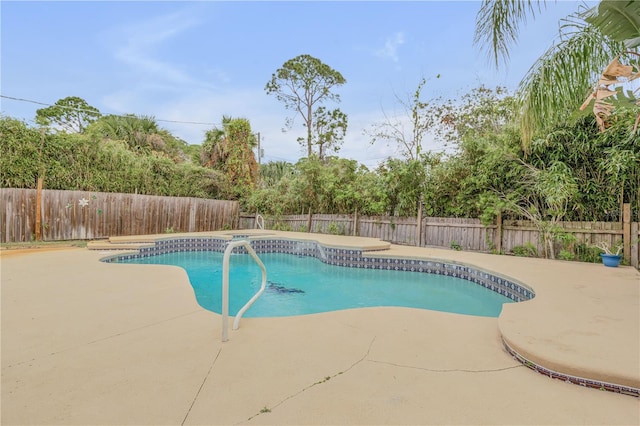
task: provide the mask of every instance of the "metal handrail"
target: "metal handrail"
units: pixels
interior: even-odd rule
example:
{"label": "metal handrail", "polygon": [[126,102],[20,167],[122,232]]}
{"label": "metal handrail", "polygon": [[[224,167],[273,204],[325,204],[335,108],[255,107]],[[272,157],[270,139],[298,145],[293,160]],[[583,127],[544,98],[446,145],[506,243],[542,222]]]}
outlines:
{"label": "metal handrail", "polygon": [[258,214],[256,214],[255,223],[257,228],[261,229],[262,231],[264,228],[264,219],[262,215]]}
{"label": "metal handrail", "polygon": [[266,287],[267,278],[266,269],[263,263],[252,248],[247,240],[237,240],[229,242],[225,250],[223,258],[223,263],[222,302],[222,342],[228,341],[228,322],[229,300],[229,259],[233,249],[240,246],[244,246],[262,270],[262,281],[261,286],[257,293],[239,310],[235,317],[233,325],[233,330],[239,329],[239,322],[242,316],[264,291]]}

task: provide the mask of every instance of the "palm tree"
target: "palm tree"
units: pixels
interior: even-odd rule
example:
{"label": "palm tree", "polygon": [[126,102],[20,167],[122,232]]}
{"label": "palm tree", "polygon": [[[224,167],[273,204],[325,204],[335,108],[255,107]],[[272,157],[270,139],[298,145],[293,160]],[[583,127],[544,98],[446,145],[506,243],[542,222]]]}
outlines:
{"label": "palm tree", "polygon": [[150,149],[164,151],[166,144],[162,136],[163,132],[159,129],[154,117],[149,116],[128,114],[123,116],[113,115],[109,114],[102,117],[94,124],[92,131],[97,133],[100,138],[125,141],[131,149],[138,151],[145,151]]}
{"label": "palm tree", "polygon": [[[623,62],[636,63],[631,75],[638,72],[637,58],[631,56],[637,54],[637,48],[640,44],[640,2],[633,0],[602,0],[598,5],[590,9],[583,8],[563,20],[560,31],[559,41],[542,55],[530,69],[518,88],[521,105],[521,127],[524,146],[528,146],[536,132],[542,130],[575,112],[584,99],[585,94],[594,92],[593,83],[611,63],[613,57],[619,57]],[[517,39],[519,27],[529,17],[535,17],[546,6],[545,2],[526,0],[484,0],[477,16],[475,42],[487,47],[497,67],[501,61],[508,62],[509,51]]]}
{"label": "palm tree", "polygon": [[295,170],[294,165],[286,161],[276,161],[272,162],[269,162],[260,166],[260,176],[263,187],[271,187],[276,185],[281,179],[293,177]]}
{"label": "palm tree", "polygon": [[229,156],[234,146],[240,147],[247,146],[249,152],[257,147],[257,139],[255,134],[251,132],[250,124],[248,120],[241,118],[233,118],[229,116],[223,116],[221,128],[215,127],[205,133],[205,140],[202,145],[200,161],[201,165],[208,167],[214,167],[225,162]]}
{"label": "palm tree", "polygon": [[200,162],[205,167],[209,167],[223,172],[228,184],[227,195],[233,199],[237,199],[246,194],[248,188],[254,188],[257,180],[258,172],[258,165],[253,150],[257,143],[255,135],[251,130],[249,120],[242,118],[234,118],[223,116],[221,129],[216,127],[206,132],[204,144],[202,144]]}

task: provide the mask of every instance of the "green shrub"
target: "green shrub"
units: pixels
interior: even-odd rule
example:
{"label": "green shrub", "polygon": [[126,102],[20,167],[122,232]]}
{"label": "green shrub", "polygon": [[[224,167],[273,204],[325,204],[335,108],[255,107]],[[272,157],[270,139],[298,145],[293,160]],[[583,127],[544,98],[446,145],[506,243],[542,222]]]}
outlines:
{"label": "green shrub", "polygon": [[344,235],[344,229],[342,225],[334,222],[331,222],[328,227],[327,230],[328,233],[334,235]]}
{"label": "green shrub", "polygon": [[600,253],[604,252],[600,248],[588,245],[584,243],[576,244],[575,249],[576,256],[578,261],[584,262],[595,263],[600,263],[601,261]]}
{"label": "green shrub", "polygon": [[528,242],[521,246],[516,246],[512,248],[512,252],[515,256],[526,257],[537,257],[538,255],[536,247],[532,244],[532,243]]}
{"label": "green shrub", "polygon": [[274,230],[285,231],[292,231],[291,227],[288,223],[284,223],[276,221],[274,224],[272,229]]}
{"label": "green shrub", "polygon": [[462,246],[456,242],[454,241],[452,241],[450,245],[451,249],[458,251],[462,250]]}
{"label": "green shrub", "polygon": [[561,250],[558,255],[558,259],[563,260],[571,261],[575,259],[575,255],[571,251],[565,250]]}

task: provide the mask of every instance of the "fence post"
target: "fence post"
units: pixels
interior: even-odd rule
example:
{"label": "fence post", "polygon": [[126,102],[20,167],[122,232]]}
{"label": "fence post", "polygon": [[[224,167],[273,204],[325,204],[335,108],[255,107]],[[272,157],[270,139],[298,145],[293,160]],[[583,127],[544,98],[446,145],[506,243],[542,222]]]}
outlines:
{"label": "fence post", "polygon": [[630,227],[631,223],[631,212],[630,203],[625,203],[623,207],[623,257],[626,263],[630,263],[631,255],[631,231]]}
{"label": "fence post", "polygon": [[308,216],[307,227],[308,231],[306,231],[310,233],[312,232],[311,227],[312,229],[312,216],[311,207],[309,207]]}
{"label": "fence post", "polygon": [[358,209],[356,206],[354,214],[353,229],[352,235],[355,236],[359,235],[358,234]]}
{"label": "fence post", "polygon": [[38,177],[37,183],[36,204],[35,230],[35,241],[41,241],[41,220],[42,198],[42,193],[43,181],[42,177]]}
{"label": "fence post", "polygon": [[423,206],[422,199],[422,195],[419,202],[417,220],[417,232],[418,236],[417,241],[418,242],[417,246],[420,247],[422,246],[422,204]]}
{"label": "fence post", "polygon": [[640,257],[638,235],[640,231],[640,223],[634,221],[631,225],[631,235],[632,237],[630,253],[631,257],[630,261],[630,265],[638,269],[640,265]]}
{"label": "fence post", "polygon": [[495,249],[499,254],[502,250],[502,242],[503,228],[502,213],[503,212],[499,211],[496,220],[496,234],[494,237],[494,241]]}

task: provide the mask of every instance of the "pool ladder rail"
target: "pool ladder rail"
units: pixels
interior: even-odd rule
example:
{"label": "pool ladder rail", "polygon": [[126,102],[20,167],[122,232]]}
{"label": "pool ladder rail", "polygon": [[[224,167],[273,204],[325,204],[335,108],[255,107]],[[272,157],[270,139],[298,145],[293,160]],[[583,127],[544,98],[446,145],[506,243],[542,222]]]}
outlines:
{"label": "pool ladder rail", "polygon": [[264,220],[263,216],[257,213],[255,219],[255,224],[256,228],[263,230],[264,230]]}
{"label": "pool ladder rail", "polygon": [[222,341],[225,342],[229,340],[228,335],[229,298],[229,262],[232,251],[237,247],[243,246],[252,257],[261,269],[262,273],[262,279],[261,286],[257,293],[239,310],[235,317],[233,325],[233,330],[239,329],[239,323],[242,316],[246,311],[260,296],[264,292],[266,287],[267,277],[266,268],[251,246],[248,240],[236,240],[229,242],[225,250],[223,258],[223,262],[222,301]]}

